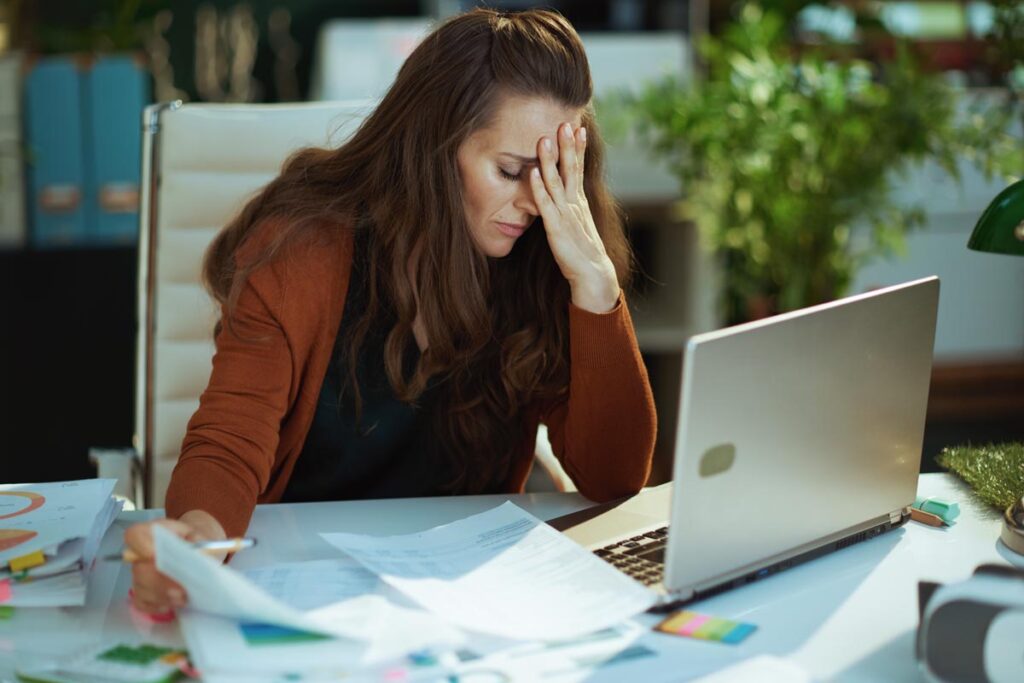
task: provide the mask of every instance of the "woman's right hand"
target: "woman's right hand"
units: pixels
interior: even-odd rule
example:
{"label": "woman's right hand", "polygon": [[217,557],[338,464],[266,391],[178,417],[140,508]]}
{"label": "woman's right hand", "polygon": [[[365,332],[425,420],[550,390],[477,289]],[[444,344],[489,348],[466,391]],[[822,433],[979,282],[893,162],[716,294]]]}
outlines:
{"label": "woman's right hand", "polygon": [[132,601],[135,607],[145,613],[155,615],[166,614],[174,609],[182,607],[187,603],[187,594],[182,586],[157,570],[154,559],[153,527],[159,525],[189,542],[224,539],[226,535],[220,524],[209,514],[199,509],[184,513],[178,520],[164,519],[134,524],[125,531],[124,540],[126,550],[132,550],[139,559],[132,564]]}

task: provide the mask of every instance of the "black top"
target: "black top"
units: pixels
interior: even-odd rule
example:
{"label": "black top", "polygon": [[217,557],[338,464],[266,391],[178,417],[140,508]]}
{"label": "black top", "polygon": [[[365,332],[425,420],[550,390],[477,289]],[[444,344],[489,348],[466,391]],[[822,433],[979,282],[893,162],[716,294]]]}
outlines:
{"label": "black top", "polygon": [[[428,496],[450,493],[442,487],[450,480],[449,468],[435,452],[431,421],[431,410],[436,402],[436,387],[431,385],[419,398],[415,406],[401,401],[395,396],[385,373],[383,349],[386,335],[393,323],[386,315],[373,325],[362,346],[356,373],[362,397],[362,417],[357,425],[353,391],[347,386],[349,369],[347,352],[341,359],[338,351],[344,344],[344,335],[360,318],[366,306],[365,268],[360,266],[364,251],[358,241],[348,292],[332,358],[327,371],[309,433],[280,502],[296,502]],[[411,338],[404,355],[405,376],[414,368],[419,356],[418,346]],[[339,403],[341,386],[347,387]]]}

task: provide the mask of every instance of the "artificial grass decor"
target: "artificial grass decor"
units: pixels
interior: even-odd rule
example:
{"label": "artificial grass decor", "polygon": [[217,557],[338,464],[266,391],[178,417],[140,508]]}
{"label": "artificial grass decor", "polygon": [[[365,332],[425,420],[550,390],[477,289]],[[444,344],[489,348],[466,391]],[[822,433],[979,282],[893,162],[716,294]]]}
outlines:
{"label": "artificial grass decor", "polygon": [[957,474],[971,486],[982,500],[1001,510],[1009,506],[1024,495],[1024,443],[1018,442],[977,446],[961,446],[944,448],[936,458],[939,465]]}

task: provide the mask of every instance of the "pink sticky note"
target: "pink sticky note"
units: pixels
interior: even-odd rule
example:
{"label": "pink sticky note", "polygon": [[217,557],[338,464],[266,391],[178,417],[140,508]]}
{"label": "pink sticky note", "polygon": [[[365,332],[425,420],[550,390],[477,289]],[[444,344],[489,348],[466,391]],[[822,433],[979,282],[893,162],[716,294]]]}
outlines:
{"label": "pink sticky note", "polygon": [[711,617],[707,615],[698,614],[696,615],[679,629],[678,629],[677,633],[681,635],[690,636],[699,628],[707,622]]}
{"label": "pink sticky note", "polygon": [[10,579],[4,579],[0,581],[0,604],[5,603],[11,599],[12,595],[11,587],[10,583]]}

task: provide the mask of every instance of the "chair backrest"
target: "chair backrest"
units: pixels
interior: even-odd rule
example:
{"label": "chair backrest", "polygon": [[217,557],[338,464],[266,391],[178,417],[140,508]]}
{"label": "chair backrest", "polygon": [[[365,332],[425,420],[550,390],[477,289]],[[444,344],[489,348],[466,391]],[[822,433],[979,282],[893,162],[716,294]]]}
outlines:
{"label": "chair backrest", "polygon": [[145,506],[162,507],[171,472],[177,460],[188,422],[209,379],[214,348],[211,334],[219,312],[199,279],[203,254],[212,239],[253,194],[277,174],[284,160],[294,151],[305,146],[336,146],[351,134],[373,108],[371,101],[276,105],[164,104],[149,106],[144,114],[143,173],[140,222],[135,444],[143,466]]}

